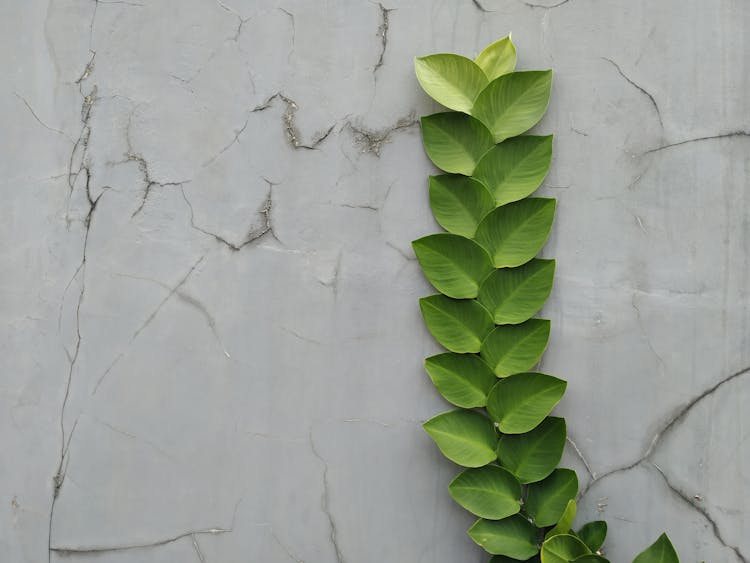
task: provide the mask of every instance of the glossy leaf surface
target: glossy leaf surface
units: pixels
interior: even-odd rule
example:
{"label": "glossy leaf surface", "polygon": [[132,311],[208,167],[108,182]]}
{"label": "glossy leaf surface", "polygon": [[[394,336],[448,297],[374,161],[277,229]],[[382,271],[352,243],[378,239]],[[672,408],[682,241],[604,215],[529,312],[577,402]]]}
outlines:
{"label": "glossy leaf surface", "polygon": [[521,504],[522,488],[518,480],[508,471],[495,465],[488,465],[484,467],[468,469],[459,474],[449,485],[449,491],[454,500],[465,509],[479,517],[495,520],[503,519],[519,512]]}
{"label": "glossy leaf surface", "polygon": [[489,80],[491,81],[514,70],[516,65],[517,57],[516,49],[511,39],[509,35],[491,44],[483,50],[475,60],[476,64],[482,69]]}
{"label": "glossy leaf surface", "polygon": [[460,409],[437,415],[423,424],[423,428],[435,442],[445,457],[458,464],[467,467],[481,467],[496,459],[495,449],[497,438],[491,421],[479,413],[474,411]]}
{"label": "glossy leaf surface", "polygon": [[429,194],[431,207],[437,221],[446,231],[471,238],[474,236],[478,225],[487,214],[495,209],[495,202],[493,196],[481,182],[470,177],[459,175],[430,176],[429,187]]}
{"label": "glossy leaf surface", "polygon": [[523,200],[499,207],[485,217],[478,226],[475,240],[487,250],[492,257],[495,267],[514,267],[522,265],[532,259],[543,247],[549,235],[554,217],[556,203],[554,199],[540,198],[528,198]]}
{"label": "glossy leaf surface", "polygon": [[541,557],[542,563],[569,563],[576,558],[589,553],[588,548],[579,539],[574,536],[565,534],[560,534],[549,538],[542,544]]}
{"label": "glossy leaf surface", "polygon": [[473,354],[458,354],[449,352],[430,357],[425,360],[425,367],[433,383],[444,398],[457,406],[465,408],[481,407],[486,405],[487,395],[497,380],[492,371],[479,357]]}
{"label": "glossy leaf surface", "polygon": [[566,441],[566,425],[564,419],[556,417],[548,417],[534,429],[527,433],[515,435],[504,435],[499,440],[497,450],[497,456],[502,465],[512,472],[524,484],[539,481],[550,475],[560,461]]}
{"label": "glossy leaf surface", "polygon": [[447,172],[471,175],[480,159],[494,144],[491,133],[483,124],[471,116],[462,113],[446,112],[423,117],[420,121],[424,147],[428,156],[437,167]]}
{"label": "glossy leaf surface", "polygon": [[418,81],[427,94],[441,104],[448,108],[461,112],[470,112],[478,95],[489,83],[487,76],[480,66],[470,59],[456,54],[434,54],[415,59],[415,70]]}
{"label": "glossy leaf surface", "polygon": [[475,353],[479,351],[482,342],[495,325],[488,311],[475,300],[456,300],[438,294],[420,299],[420,307],[428,329],[438,342],[448,350],[459,353]]}
{"label": "glossy leaf surface", "polygon": [[557,468],[550,475],[541,481],[529,485],[525,507],[525,511],[534,518],[534,522],[537,527],[553,526],[561,519],[570,500],[576,497],[578,490],[578,481],[576,473],[569,469]]}
{"label": "glossy leaf surface", "polygon": [[529,262],[516,268],[503,268],[495,270],[484,280],[479,290],[478,299],[491,313],[496,324],[517,324],[526,321],[539,311],[544,304],[552,289],[555,269],[555,260],[533,259]]}
{"label": "glossy leaf surface", "polygon": [[481,159],[474,172],[474,176],[484,184],[494,196],[497,205],[502,205],[519,200],[529,195],[539,187],[547,174],[550,165],[552,153],[552,135],[548,136],[524,136],[508,139],[489,150]]}
{"label": "glossy leaf surface", "polygon": [[607,522],[599,520],[586,523],[577,533],[578,537],[583,541],[592,552],[598,551],[604,543],[607,533]]}
{"label": "glossy leaf surface", "polygon": [[504,377],[528,370],[538,362],[545,349],[549,339],[550,321],[545,319],[532,319],[517,325],[502,325],[494,328],[481,345],[481,356],[498,377]]}
{"label": "glossy leaf surface", "polygon": [[550,97],[552,74],[551,70],[544,71],[519,71],[506,74],[495,79],[478,95],[471,111],[472,114],[485,124],[492,134],[496,143],[525,132],[537,123],[545,113]]}
{"label": "glossy leaf surface", "polygon": [[679,559],[675,549],[666,534],[662,534],[656,541],[634,559],[633,563],[679,563]]}
{"label": "glossy leaf surface", "polygon": [[467,532],[475,542],[491,554],[503,555],[520,560],[525,560],[531,558],[538,552],[537,541],[537,529],[519,514],[502,520],[491,520],[479,519]]}

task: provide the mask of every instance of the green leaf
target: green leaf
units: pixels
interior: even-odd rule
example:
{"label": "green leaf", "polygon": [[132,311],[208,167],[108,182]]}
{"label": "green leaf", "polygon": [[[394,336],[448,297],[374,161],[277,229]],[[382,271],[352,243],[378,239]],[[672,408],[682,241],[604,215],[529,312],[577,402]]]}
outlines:
{"label": "green leaf", "polygon": [[654,543],[641,553],[634,559],[633,563],[679,563],[679,558],[672,544],[666,534],[662,534]]}
{"label": "green leaf", "polygon": [[522,488],[517,479],[508,471],[495,465],[488,465],[484,467],[468,469],[459,474],[449,485],[449,491],[452,497],[457,503],[470,512],[480,517],[495,520],[499,520],[518,513],[521,505]]}
{"label": "green leaf", "polygon": [[569,499],[557,524],[547,533],[545,539],[550,538],[556,535],[562,535],[566,534],[575,536],[574,532],[570,531],[577,512],[577,505],[575,499]]}
{"label": "green leaf", "polygon": [[445,399],[457,406],[465,408],[482,407],[486,405],[487,395],[497,380],[492,371],[479,357],[473,354],[458,354],[449,352],[429,357],[425,361],[425,367],[433,383]]}
{"label": "green leaf", "polygon": [[421,118],[421,127],[424,147],[428,156],[437,167],[447,172],[464,174],[470,176],[473,172],[478,162],[487,151],[495,145],[491,134],[481,122],[466,114],[453,112],[446,112],[426,116]]}
{"label": "green leaf", "polygon": [[568,563],[576,558],[589,553],[588,548],[579,539],[574,536],[566,534],[560,534],[549,538],[542,544],[541,557],[542,563]]}
{"label": "green leaf", "polygon": [[609,560],[599,555],[595,554],[587,554],[579,557],[573,560],[572,559],[573,563],[609,563]]}
{"label": "green leaf", "polygon": [[553,471],[560,461],[566,441],[566,426],[564,418],[548,417],[534,429],[528,433],[516,435],[505,435],[500,438],[497,449],[498,458],[501,464],[508,469],[524,484],[532,483],[545,478]]}
{"label": "green leaf", "polygon": [[507,138],[519,135],[534,126],[545,113],[549,101],[551,86],[552,70],[544,71],[519,71],[506,74],[492,81],[478,96],[471,110],[472,114],[485,124],[492,134],[496,143],[501,142]]}
{"label": "green leaf", "polygon": [[484,307],[474,300],[456,300],[437,294],[420,299],[420,307],[428,329],[436,340],[448,350],[459,353],[475,353],[479,351],[482,342],[494,326],[491,316]]}
{"label": "green leaf", "polygon": [[439,414],[424,423],[423,428],[435,442],[443,455],[455,463],[467,467],[481,467],[496,459],[495,449],[497,438],[491,421],[478,412],[460,409]]}
{"label": "green leaf", "polygon": [[506,434],[519,434],[528,432],[541,423],[563,396],[567,385],[565,381],[546,374],[530,372],[515,374],[501,380],[493,387],[488,396],[487,409],[492,419],[498,423],[499,430]]}
{"label": "green leaf", "polygon": [[[491,558],[490,563],[518,563],[518,560],[516,559],[500,555],[496,555]],[[540,563],[541,559],[540,560],[539,553],[531,558],[526,560],[529,563]]]}
{"label": "green leaf", "polygon": [[415,59],[415,70],[418,81],[426,93],[435,100],[450,109],[466,113],[470,112],[475,100],[481,91],[488,86],[489,80],[481,68],[473,61],[465,57],[454,54],[434,54]]}
{"label": "green leaf", "polygon": [[569,469],[557,468],[548,477],[541,481],[529,485],[525,507],[525,511],[534,518],[534,522],[537,527],[545,527],[555,525],[562,517],[569,500],[574,499],[578,491],[578,481],[576,473]]}
{"label": "green leaf", "polygon": [[494,196],[497,205],[502,205],[519,200],[529,195],[539,187],[547,174],[551,161],[553,136],[522,136],[508,139],[502,143],[498,144],[484,155],[478,164],[473,175],[485,185]]}
{"label": "green leaf", "polygon": [[476,64],[483,70],[489,80],[491,81],[500,76],[511,72],[515,69],[517,57],[516,49],[509,35],[493,43],[484,49],[475,60]]}
{"label": "green leaf", "polygon": [[549,235],[554,217],[556,200],[545,198],[528,198],[523,200],[499,207],[485,217],[478,226],[475,240],[489,252],[496,267],[515,267],[527,262],[537,254],[544,245]]}
{"label": "green leaf", "polygon": [[492,263],[488,254],[483,248],[473,241],[464,237],[448,233],[440,233],[421,238],[412,242],[413,248],[425,275],[436,289],[446,295],[458,299],[476,297],[481,283],[493,269]]}
{"label": "green leaf", "polygon": [[430,176],[429,186],[430,202],[432,210],[438,223],[447,231],[470,238],[474,236],[478,225],[482,218],[496,207],[494,198],[482,183],[470,177],[459,175]]}
{"label": "green leaf", "polygon": [[497,377],[504,377],[528,370],[538,362],[546,347],[549,338],[550,326],[550,320],[534,318],[517,325],[502,325],[494,328],[481,345],[481,358],[491,367]]}
{"label": "green leaf", "polygon": [[584,524],[577,533],[579,537],[588,547],[593,552],[598,551],[604,543],[607,533],[607,525],[605,521],[594,521]]}
{"label": "green leaf", "polygon": [[495,324],[518,324],[527,320],[539,311],[548,297],[552,289],[555,267],[555,260],[532,259],[531,261],[517,268],[504,268],[495,270],[483,282],[479,290],[478,299],[480,303],[488,309],[493,316]]}
{"label": "green leaf", "polygon": [[519,560],[526,560],[538,553],[537,540],[537,529],[523,517],[518,514],[502,520],[489,520],[479,519],[467,532],[473,540],[491,554],[498,555],[504,555]]}

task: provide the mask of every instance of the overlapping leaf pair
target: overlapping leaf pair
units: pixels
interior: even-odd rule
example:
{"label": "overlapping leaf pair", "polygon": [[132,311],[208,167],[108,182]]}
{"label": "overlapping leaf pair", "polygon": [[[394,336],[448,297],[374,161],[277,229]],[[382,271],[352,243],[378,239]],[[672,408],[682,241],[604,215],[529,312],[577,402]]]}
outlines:
{"label": "overlapping leaf pair", "polygon": [[[427,279],[440,293],[419,300],[427,328],[447,352],[425,359],[426,370],[441,395],[458,408],[435,416],[423,425],[446,458],[466,468],[448,487],[455,502],[480,518],[468,531],[473,540],[494,556],[491,562],[538,561],[545,563],[606,562],[600,552],[607,530],[604,521],[591,522],[573,532],[578,481],[575,471],[558,467],[566,441],[565,419],[550,415],[566,390],[566,382],[553,376],[531,371],[541,358],[550,336],[550,321],[535,317],[552,290],[555,261],[536,258],[549,236],[555,212],[555,199],[528,197],[543,183],[552,159],[552,136],[522,135],[539,121],[547,109],[551,86],[551,71],[515,71],[516,51],[509,35],[486,48],[474,61],[455,54],[437,54],[415,59],[416,74],[421,85],[431,97],[453,111],[426,116],[421,121],[425,153],[445,174],[429,178],[429,196],[433,213],[445,232],[416,239],[412,246]],[[636,559],[636,563],[675,563],[678,557],[665,535]]]}

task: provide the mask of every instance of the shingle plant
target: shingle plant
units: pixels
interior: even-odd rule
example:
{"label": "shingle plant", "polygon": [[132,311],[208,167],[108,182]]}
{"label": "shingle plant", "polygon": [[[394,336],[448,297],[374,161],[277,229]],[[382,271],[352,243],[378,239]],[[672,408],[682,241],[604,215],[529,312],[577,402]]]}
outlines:
{"label": "shingle plant", "polygon": [[[429,177],[429,201],[437,221],[446,231],[413,241],[413,248],[427,279],[439,293],[420,299],[420,307],[428,330],[447,351],[425,359],[426,370],[440,394],[457,408],[426,421],[424,428],[447,459],[464,468],[447,487],[454,501],[479,518],[468,531],[471,538],[493,556],[491,563],[526,561],[549,563],[606,563],[602,550],[607,530],[605,521],[592,521],[573,531],[579,480],[574,470],[558,467],[566,441],[566,420],[550,414],[567,389],[565,380],[533,371],[547,346],[551,321],[535,317],[551,292],[556,261],[536,257],[550,234],[557,200],[530,196],[543,183],[552,159],[552,136],[523,135],[541,119],[549,103],[552,71],[516,71],[516,49],[509,36],[489,45],[475,60],[454,54],[435,54],[415,59],[416,77],[427,94],[450,110],[421,118],[421,128],[425,152],[443,174]],[[635,558],[634,563],[676,563],[679,559],[666,534]]]}

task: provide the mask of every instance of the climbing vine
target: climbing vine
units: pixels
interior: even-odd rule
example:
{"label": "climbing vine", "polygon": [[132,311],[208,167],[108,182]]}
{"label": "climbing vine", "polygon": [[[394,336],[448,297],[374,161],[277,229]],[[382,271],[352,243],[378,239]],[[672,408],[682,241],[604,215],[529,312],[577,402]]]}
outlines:
{"label": "climbing vine", "polygon": [[[479,518],[468,531],[471,538],[493,556],[491,563],[526,561],[549,563],[607,563],[602,548],[608,528],[604,521],[592,521],[573,531],[579,480],[574,470],[558,467],[566,441],[566,420],[550,414],[565,393],[566,381],[534,370],[547,346],[551,321],[535,317],[551,292],[556,261],[536,257],[549,237],[557,200],[530,196],[543,183],[552,159],[552,136],[523,135],[545,114],[551,91],[552,71],[516,71],[516,50],[509,35],[490,45],[474,60],[455,54],[435,54],[415,59],[416,76],[426,93],[450,110],[421,118],[423,145],[430,160],[446,174],[429,177],[429,200],[436,220],[446,231],[414,240],[413,248],[426,277],[439,293],[420,299],[420,307],[428,330],[447,351],[425,359],[426,371],[443,398],[459,408],[434,416],[423,427],[448,459],[464,468],[448,486],[453,500]],[[666,534],[635,558],[634,563],[678,563],[677,555]]]}

